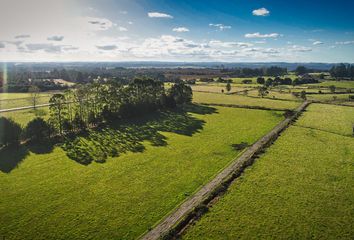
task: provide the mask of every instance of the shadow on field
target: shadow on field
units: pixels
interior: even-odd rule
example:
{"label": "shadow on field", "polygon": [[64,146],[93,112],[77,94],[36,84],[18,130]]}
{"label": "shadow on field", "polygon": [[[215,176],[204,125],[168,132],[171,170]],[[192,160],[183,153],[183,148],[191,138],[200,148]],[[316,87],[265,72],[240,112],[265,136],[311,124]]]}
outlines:
{"label": "shadow on field", "polygon": [[[99,129],[92,129],[82,134],[69,137],[65,137],[64,141],[60,145],[70,159],[84,165],[88,165],[94,161],[101,163],[105,162],[108,157],[116,157],[125,152],[142,152],[145,150],[144,141],[148,141],[154,146],[167,146],[166,137],[159,132],[169,132],[183,135],[190,136],[202,130],[205,121],[194,117],[191,113],[203,115],[217,113],[216,109],[212,107],[194,104],[190,104],[173,110],[167,110],[161,111],[139,118],[116,122]],[[30,152],[37,154],[43,154],[52,152],[55,144],[54,142],[48,142],[37,144],[23,144],[19,146],[8,147],[0,150],[0,172],[9,173],[18,166]]]}
{"label": "shadow on field", "polygon": [[70,138],[67,138],[62,147],[66,152],[69,158],[83,165],[88,165],[94,161],[101,163],[105,162],[108,157],[116,157],[125,152],[142,152],[145,150],[144,141],[148,141],[154,146],[167,146],[166,137],[159,132],[170,132],[183,135],[190,136],[200,131],[205,123],[205,121],[196,118],[189,113],[204,114],[209,114],[216,113],[216,109],[212,107],[192,104],[176,110],[166,110],[157,112],[140,118],[127,121],[120,121],[100,129],[91,130],[84,134]]}
{"label": "shadow on field", "polygon": [[17,167],[17,166],[29,153],[29,152],[26,146],[19,145],[21,146],[16,146],[6,147],[0,150],[0,171],[6,173],[10,173],[13,169]]}
{"label": "shadow on field", "polygon": [[9,173],[18,166],[29,153],[32,152],[36,154],[43,154],[52,152],[54,147],[54,144],[50,142],[44,142],[46,143],[31,144],[29,143],[15,146],[11,146],[3,148],[0,151],[0,171],[5,173]]}

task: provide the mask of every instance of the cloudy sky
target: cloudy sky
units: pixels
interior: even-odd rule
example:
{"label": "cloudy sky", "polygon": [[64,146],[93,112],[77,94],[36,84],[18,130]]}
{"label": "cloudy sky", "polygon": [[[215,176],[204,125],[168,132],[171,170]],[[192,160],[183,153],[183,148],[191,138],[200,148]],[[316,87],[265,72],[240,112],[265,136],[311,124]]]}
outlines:
{"label": "cloudy sky", "polygon": [[167,61],[220,61],[237,62],[242,61],[253,62],[257,61],[320,62],[354,62],[354,19],[352,15],[354,7],[354,0],[295,0],[291,1],[277,0],[129,0],[0,0],[0,61],[146,61],[150,60]]}

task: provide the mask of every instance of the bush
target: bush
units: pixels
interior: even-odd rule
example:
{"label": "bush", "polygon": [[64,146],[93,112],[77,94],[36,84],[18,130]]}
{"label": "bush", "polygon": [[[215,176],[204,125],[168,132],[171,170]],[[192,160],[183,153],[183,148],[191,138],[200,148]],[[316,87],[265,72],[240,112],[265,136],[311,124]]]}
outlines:
{"label": "bush", "polygon": [[258,77],[257,79],[257,83],[260,84],[264,84],[265,83],[265,79],[262,77]]}
{"label": "bush", "polygon": [[19,144],[20,138],[22,131],[22,129],[20,125],[12,120],[13,119],[8,119],[4,117],[0,117],[0,147],[5,146],[17,144]]}
{"label": "bush", "polygon": [[50,126],[43,118],[37,117],[29,122],[24,130],[24,136],[27,140],[28,139],[39,142],[44,141],[50,137],[50,134],[51,130]]}

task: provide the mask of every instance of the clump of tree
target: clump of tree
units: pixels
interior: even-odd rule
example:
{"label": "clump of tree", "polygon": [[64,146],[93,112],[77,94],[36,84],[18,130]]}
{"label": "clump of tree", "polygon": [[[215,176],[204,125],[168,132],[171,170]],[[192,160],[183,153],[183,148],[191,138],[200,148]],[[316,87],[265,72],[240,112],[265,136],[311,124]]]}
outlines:
{"label": "clump of tree", "polygon": [[229,81],[226,85],[226,91],[229,93],[230,92],[232,87]]}
{"label": "clump of tree", "polygon": [[264,84],[265,83],[265,79],[262,77],[258,77],[257,79],[257,83],[260,84]]}
{"label": "clump of tree", "polygon": [[335,93],[336,87],[335,85],[331,85],[330,84],[329,89],[331,93]]}
{"label": "clump of tree", "polygon": [[354,64],[345,64],[341,63],[341,64],[336,65],[331,68],[329,72],[330,72],[331,76],[337,78],[350,78],[348,79],[354,80]]}
{"label": "clump of tree", "polygon": [[43,118],[37,117],[29,122],[23,131],[23,134],[24,138],[35,142],[43,142],[47,141],[50,137],[51,132],[51,128],[50,126]]}
{"label": "clump of tree", "polygon": [[316,79],[310,76],[306,76],[302,78],[297,78],[292,81],[292,85],[296,86],[294,85],[309,84],[318,83],[320,82]]}
{"label": "clump of tree", "polygon": [[304,100],[308,99],[307,98],[306,95],[306,91],[304,90],[303,89],[300,93],[300,98]]}
{"label": "clump of tree", "polygon": [[54,94],[50,100],[50,115],[49,122],[53,130],[60,135],[84,130],[90,127],[98,126],[104,122],[108,122],[119,119],[125,119],[140,116],[166,107],[173,108],[180,104],[188,103],[192,101],[192,90],[190,86],[181,81],[173,84],[171,88],[166,91],[164,87],[163,82],[150,79],[136,79],[127,85],[123,85],[117,82],[91,83],[92,84],[79,85],[75,88],[67,91],[63,94]]}
{"label": "clump of tree", "polygon": [[162,82],[149,79],[136,79],[128,85],[122,85],[116,82],[98,83],[79,85],[74,89],[68,90],[63,93],[54,94],[49,101],[50,105],[49,108],[50,116],[47,122],[42,118],[38,117],[30,121],[23,130],[19,124],[10,119],[0,117],[0,148],[12,145],[19,144],[21,139],[25,141],[31,141],[37,143],[41,143],[47,141],[50,137],[82,131],[90,127],[94,127],[109,121],[129,118],[138,116],[152,112],[164,108],[173,108],[180,104],[190,103],[192,100],[192,91],[191,87],[183,82],[174,83],[171,88],[166,91]]}
{"label": "clump of tree", "polygon": [[263,98],[264,97],[268,95],[269,93],[268,88],[266,86],[262,86],[258,88],[258,95]]}

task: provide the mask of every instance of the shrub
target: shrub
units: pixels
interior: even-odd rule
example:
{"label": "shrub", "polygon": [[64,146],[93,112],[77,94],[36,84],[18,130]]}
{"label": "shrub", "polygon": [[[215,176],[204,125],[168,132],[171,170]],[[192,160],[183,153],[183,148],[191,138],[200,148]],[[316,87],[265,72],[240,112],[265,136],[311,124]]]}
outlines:
{"label": "shrub", "polygon": [[22,129],[20,125],[12,120],[13,119],[8,119],[4,117],[0,117],[0,146],[6,146],[10,145],[19,144],[20,138],[22,131]]}
{"label": "shrub", "polygon": [[260,84],[264,84],[265,83],[265,79],[262,77],[258,77],[257,79],[257,83]]}
{"label": "shrub", "polygon": [[29,139],[35,141],[39,141],[37,142],[43,141],[49,138],[50,136],[51,129],[50,126],[43,118],[37,117],[29,122],[24,130],[24,135],[26,139]]}

